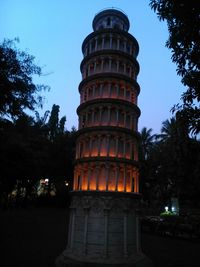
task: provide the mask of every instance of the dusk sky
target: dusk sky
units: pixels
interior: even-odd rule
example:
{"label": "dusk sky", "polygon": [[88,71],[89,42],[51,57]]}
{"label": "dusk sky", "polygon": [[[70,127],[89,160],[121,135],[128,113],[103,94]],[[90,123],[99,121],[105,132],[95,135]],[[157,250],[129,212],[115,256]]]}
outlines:
{"label": "dusk sky", "polygon": [[42,0],[0,0],[0,43],[5,38],[13,39],[16,37],[20,38],[19,48],[35,56],[35,62],[43,68],[43,76],[35,80],[38,83],[48,84],[51,88],[50,92],[43,93],[45,100],[43,110],[39,110],[42,116],[46,110],[51,110],[52,105],[56,104],[60,106],[60,116],[66,115],[67,121],[66,125],[68,130],[73,126],[77,127],[78,123],[78,118],[76,114],[76,110],[79,104],[79,99],[78,86],[81,80],[80,65],[82,58],[81,45],[86,36],[92,32],[92,21],[96,13],[106,8],[114,7],[123,10],[128,17],[130,22],[130,28],[129,33],[133,35],[138,41],[140,48],[138,59],[140,66],[140,72],[138,76],[138,80],[141,90],[138,100],[138,105],[141,110],[141,115],[139,121],[139,130],[143,127],[152,128],[154,133],[159,133],[162,122],[172,116],[170,110],[174,104],[178,103],[184,88],[180,81],[182,79],[176,75],[176,66],[171,60],[171,52],[165,47],[165,43],[168,37],[168,30],[165,22],[160,22],[155,14],[149,6],[149,0]]}

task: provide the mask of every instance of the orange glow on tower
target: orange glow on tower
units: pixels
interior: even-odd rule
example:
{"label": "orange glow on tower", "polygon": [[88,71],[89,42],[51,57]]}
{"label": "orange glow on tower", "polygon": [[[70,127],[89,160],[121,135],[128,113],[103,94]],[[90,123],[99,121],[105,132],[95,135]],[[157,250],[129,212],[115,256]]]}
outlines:
{"label": "orange glow on tower", "polygon": [[74,191],[86,190],[130,192],[139,193],[138,178],[138,166],[137,162],[138,158],[137,144],[138,140],[137,123],[140,111],[136,104],[140,88],[136,80],[139,69],[139,65],[136,59],[138,51],[138,44],[134,37],[127,32],[127,29],[118,29],[114,27],[105,26],[103,31],[99,28],[101,23],[100,20],[97,24],[93,23],[94,32],[83,41],[82,50],[84,57],[81,63],[82,80],[79,86],[80,98],[80,104],[77,110],[79,118],[79,126],[76,149],[76,159],[74,177]]}

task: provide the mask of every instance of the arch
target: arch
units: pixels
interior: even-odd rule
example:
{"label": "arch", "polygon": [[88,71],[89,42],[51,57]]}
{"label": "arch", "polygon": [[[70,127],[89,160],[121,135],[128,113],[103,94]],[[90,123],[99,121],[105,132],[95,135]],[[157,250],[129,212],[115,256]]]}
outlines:
{"label": "arch", "polygon": [[108,190],[111,191],[115,191],[116,187],[116,173],[113,165],[111,165],[109,169],[108,184]]}
{"label": "arch", "polygon": [[101,165],[100,168],[99,174],[98,189],[101,191],[106,190],[106,172],[105,165]]}
{"label": "arch", "polygon": [[110,146],[109,151],[109,156],[111,157],[115,157],[116,155],[116,141],[114,137],[115,136],[111,136],[109,141],[110,145],[109,143]]}
{"label": "arch", "polygon": [[107,137],[106,136],[102,136],[101,140],[100,149],[100,156],[105,156],[103,157],[107,156]]}

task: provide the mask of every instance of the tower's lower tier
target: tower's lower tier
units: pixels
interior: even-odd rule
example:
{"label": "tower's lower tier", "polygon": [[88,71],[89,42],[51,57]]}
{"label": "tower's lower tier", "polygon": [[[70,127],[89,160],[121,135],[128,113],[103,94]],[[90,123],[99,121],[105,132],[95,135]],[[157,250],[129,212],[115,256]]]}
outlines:
{"label": "tower's lower tier", "polygon": [[140,243],[140,234],[138,212],[139,209],[140,195],[132,193],[107,192],[89,191],[75,191],[71,193],[70,217],[69,224],[67,248],[57,260],[57,266],[126,266],[135,266],[139,267],[146,266],[151,266],[150,260],[141,252]]}

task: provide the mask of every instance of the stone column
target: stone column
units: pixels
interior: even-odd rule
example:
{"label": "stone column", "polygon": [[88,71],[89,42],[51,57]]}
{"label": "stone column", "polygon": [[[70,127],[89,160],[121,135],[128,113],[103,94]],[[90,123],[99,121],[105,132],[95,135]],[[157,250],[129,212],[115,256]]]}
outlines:
{"label": "stone column", "polygon": [[100,170],[99,166],[96,166],[96,190],[99,190],[99,174]]}
{"label": "stone column", "polygon": [[116,169],[116,180],[115,191],[118,191],[118,187],[119,177],[119,169],[120,171],[119,166],[117,166]]}
{"label": "stone column", "polygon": [[124,40],[124,52],[126,52],[126,40]]}
{"label": "stone column", "polygon": [[109,82],[108,93],[110,99],[111,96],[111,88],[112,84],[113,83]]}
{"label": "stone column", "polygon": [[89,63],[87,67],[88,69],[88,76],[90,76],[90,65]]}
{"label": "stone column", "polygon": [[119,137],[117,135],[116,140],[116,157],[118,157],[119,147]]}
{"label": "stone column", "polygon": [[136,211],[136,219],[135,217],[136,223],[136,230],[135,228],[136,232],[136,248],[138,253],[142,251],[141,250],[140,238],[141,240],[140,235],[140,230],[139,217]]}
{"label": "stone column", "polygon": [[109,47],[111,50],[112,46],[112,34],[110,34],[110,42]]}
{"label": "stone column", "polygon": [[126,112],[124,112],[124,126],[126,129]]}
{"label": "stone column", "polygon": [[94,100],[95,96],[95,93],[96,85],[94,85],[96,84],[92,85],[92,89],[93,93],[92,92],[93,98]]}
{"label": "stone column", "polygon": [[84,231],[83,246],[83,254],[85,254],[86,256],[87,252],[87,241],[88,225],[88,214],[89,210],[86,206],[86,208],[84,208]]}
{"label": "stone column", "polygon": [[120,38],[118,36],[117,41],[117,50],[121,49],[120,48]]}
{"label": "stone column", "polygon": [[107,135],[107,157],[109,157],[110,147],[110,135]]}
{"label": "stone column", "polygon": [[108,125],[110,125],[111,115],[111,108],[112,107],[108,106]]}
{"label": "stone column", "polygon": [[101,67],[100,71],[103,72],[104,70],[104,59],[102,57],[101,63]]}
{"label": "stone column", "polygon": [[126,138],[124,135],[123,140],[123,158],[126,158]]}
{"label": "stone column", "polygon": [[112,58],[109,58],[109,69],[108,67],[109,71],[110,72],[111,72],[112,62]]}
{"label": "stone column", "polygon": [[102,49],[104,49],[105,36],[102,36]]}
{"label": "stone column", "polygon": [[124,65],[124,68],[123,73],[126,74],[126,63],[122,64]]}
{"label": "stone column", "polygon": [[116,108],[116,126],[118,126],[119,122],[119,110],[120,109]]}
{"label": "stone column", "polygon": [[137,191],[139,194],[139,175],[138,170],[136,170],[136,175],[137,187]]}
{"label": "stone column", "polygon": [[119,109],[116,110],[116,115],[117,121],[116,126],[119,126]]}
{"label": "stone column", "polygon": [[130,186],[131,192],[135,192],[133,190],[134,181],[133,180],[133,170],[131,166],[130,173]]}
{"label": "stone column", "polygon": [[128,213],[127,215],[128,211],[126,210],[124,210],[124,224],[123,222],[124,226],[124,230],[123,232],[124,236],[124,240],[123,244],[124,242],[123,246],[124,244],[123,248],[124,246],[124,252],[123,250],[124,254],[124,257],[128,257],[127,242],[127,219]]}
{"label": "stone column", "polygon": [[101,125],[102,119],[102,106],[100,106],[99,109],[100,115],[99,113],[99,118],[100,122],[99,125]]}
{"label": "stone column", "polygon": [[96,60],[94,63],[94,75],[96,72]]}
{"label": "stone column", "polygon": [[89,47],[89,53],[93,52],[92,51],[92,44],[90,40]]}
{"label": "stone column", "polygon": [[96,37],[95,40],[95,51],[97,51],[98,41]]}
{"label": "stone column", "polygon": [[91,166],[89,162],[88,164],[88,179],[87,190],[89,190],[90,181],[91,175]]}
{"label": "stone column", "polygon": [[117,74],[119,71],[119,60],[117,60]]}
{"label": "stone column", "polygon": [[98,135],[98,156],[100,156],[101,148],[101,135]]}
{"label": "stone column", "polygon": [[132,67],[130,65],[129,72],[129,73],[130,78],[132,74]]}
{"label": "stone column", "polygon": [[132,156],[133,142],[132,143],[130,139],[129,142],[130,151],[129,149],[130,156],[130,159],[133,159]]}
{"label": "stone column", "polygon": [[109,213],[108,209],[104,209],[104,257],[107,258],[108,252],[108,217]]}
{"label": "stone column", "polygon": [[103,83],[101,83],[100,86],[100,97],[102,97],[103,93]]}
{"label": "stone column", "polygon": [[130,129],[133,130],[134,130],[134,116],[133,112],[130,116]]}
{"label": "stone column", "polygon": [[132,55],[132,44],[130,44],[130,55]]}
{"label": "stone column", "polygon": [[85,123],[85,127],[89,126],[88,125],[88,111],[87,109],[85,116],[86,114]]}
{"label": "stone column", "polygon": [[124,98],[126,101],[126,86],[124,86]]}
{"label": "stone column", "polygon": [[126,192],[126,165],[124,163],[124,192]]}
{"label": "stone column", "polygon": [[82,190],[82,186],[84,174],[84,170],[82,166],[81,172],[80,183],[80,190]]}
{"label": "stone column", "polygon": [[95,123],[94,121],[95,109],[92,109],[92,125],[96,124]]}
{"label": "stone column", "polygon": [[116,84],[116,90],[117,98],[119,98],[119,90],[120,92],[119,88],[119,84]]}
{"label": "stone column", "polygon": [[92,153],[92,143],[93,137],[91,136],[89,140],[89,157],[91,157]]}
{"label": "stone column", "polygon": [[106,191],[108,191],[108,186],[109,172],[109,167],[107,163],[106,166]]}

